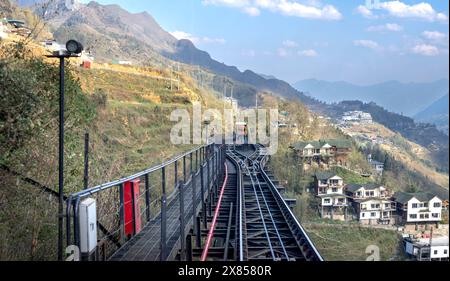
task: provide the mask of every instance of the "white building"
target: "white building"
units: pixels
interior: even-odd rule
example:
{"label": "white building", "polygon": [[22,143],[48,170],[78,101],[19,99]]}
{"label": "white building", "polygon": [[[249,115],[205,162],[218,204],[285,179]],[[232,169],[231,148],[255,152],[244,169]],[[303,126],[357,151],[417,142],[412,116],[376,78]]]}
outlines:
{"label": "white building", "polygon": [[234,98],[230,97],[224,97],[223,100],[226,103],[224,104],[230,105],[233,110],[233,111],[237,112],[238,110],[238,100]]}
{"label": "white building", "polygon": [[395,202],[390,200],[390,194],[384,186],[373,184],[357,185],[359,184],[352,184],[345,187],[347,195],[351,196],[351,202],[354,208],[359,221],[364,224],[391,224],[395,223],[394,214],[396,210]]}
{"label": "white building", "polygon": [[447,260],[448,262],[449,256],[449,239],[447,235],[442,237],[434,237],[422,239],[404,238],[405,249],[406,253],[412,257],[420,261],[434,261]]}
{"label": "white building", "polygon": [[384,170],[384,163],[374,160],[373,161],[372,157],[370,153],[367,158],[368,162],[372,167],[376,174],[377,173],[378,175],[382,175]]}
{"label": "white building", "polygon": [[44,46],[47,50],[51,52],[55,52],[59,51],[64,50],[66,49],[64,45],[58,43],[54,40],[47,40],[40,43]]}
{"label": "white building", "polygon": [[3,23],[4,22],[0,21],[0,39],[4,39],[8,37],[6,33],[6,28]]}
{"label": "white building", "polygon": [[371,114],[369,113],[364,112],[360,111],[347,111],[349,112],[345,112],[342,118],[342,121],[345,123],[355,123],[368,124],[372,124],[373,122],[373,120]]}
{"label": "white building", "polygon": [[419,192],[421,193],[413,193],[397,192],[393,197],[397,204],[397,208],[401,222],[407,225],[414,225],[416,229],[423,226],[427,227],[427,225],[432,224],[437,224],[441,221],[442,217],[442,200],[437,196],[433,194],[429,193]]}
{"label": "white building", "polygon": [[315,174],[315,184],[316,188],[315,192],[317,197],[319,198],[319,202],[321,214],[322,218],[328,218],[342,220],[347,220],[347,210],[348,202],[347,197],[344,193],[344,183],[342,178],[332,172],[319,172]]}

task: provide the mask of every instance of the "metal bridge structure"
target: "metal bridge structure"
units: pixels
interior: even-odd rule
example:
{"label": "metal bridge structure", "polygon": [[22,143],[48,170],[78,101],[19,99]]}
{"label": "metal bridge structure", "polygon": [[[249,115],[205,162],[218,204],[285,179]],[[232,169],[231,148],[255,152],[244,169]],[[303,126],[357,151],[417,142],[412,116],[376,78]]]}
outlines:
{"label": "metal bridge structure", "polygon": [[[285,261],[323,261],[322,257],[295,216],[283,196],[279,185],[267,165],[270,159],[262,145],[221,145],[211,144],[191,150],[164,163],[119,180],[104,184],[72,194],[66,199],[66,229],[65,233],[67,246],[76,245],[82,252],[82,259],[89,260],[132,261],[257,261],[262,260]],[[83,204],[88,201],[95,202],[94,224],[85,228],[85,209]],[[96,230],[90,233],[96,237],[89,237],[90,230]]]}

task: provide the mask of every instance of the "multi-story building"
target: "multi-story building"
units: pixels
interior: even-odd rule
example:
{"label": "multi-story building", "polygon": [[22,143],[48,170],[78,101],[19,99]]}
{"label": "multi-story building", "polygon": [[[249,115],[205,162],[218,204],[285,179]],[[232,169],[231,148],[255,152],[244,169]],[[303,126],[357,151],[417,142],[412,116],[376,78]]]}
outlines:
{"label": "multi-story building", "polygon": [[358,184],[350,184],[345,186],[346,194],[351,197],[351,204],[353,207],[358,220],[364,224],[391,224],[395,223],[394,214],[396,210],[395,202],[390,200],[391,193],[383,186],[375,184],[366,184],[362,185]]}
{"label": "multi-story building", "polygon": [[384,163],[382,162],[377,161],[373,159],[372,158],[371,154],[370,153],[367,157],[367,160],[368,162],[372,167],[376,174],[381,176],[383,174],[384,168]]}
{"label": "multi-story building", "polygon": [[291,147],[300,158],[305,159],[311,164],[312,162],[316,162],[319,164],[323,162],[328,164],[335,163],[341,165],[345,165],[347,161],[347,155],[351,152],[352,148],[352,144],[350,140],[342,139],[335,139],[333,140],[305,141],[299,142],[291,146]]}
{"label": "multi-story building", "polygon": [[418,193],[412,193],[398,192],[394,194],[393,198],[397,204],[397,207],[399,222],[403,224],[408,228],[422,229],[423,228],[427,229],[431,225],[436,225],[437,227],[442,218],[442,200],[434,194],[422,192]]}
{"label": "multi-story building", "polygon": [[404,239],[405,251],[409,256],[414,258],[419,261],[449,261],[449,240],[448,236],[442,236],[440,237],[434,237],[418,239],[414,239],[409,237]]}
{"label": "multi-story building", "polygon": [[315,181],[315,193],[319,200],[319,207],[320,213],[322,218],[327,218],[339,220],[347,220],[347,210],[348,202],[347,197],[344,192],[344,183],[342,178],[335,173],[331,172],[319,172],[314,175]]}

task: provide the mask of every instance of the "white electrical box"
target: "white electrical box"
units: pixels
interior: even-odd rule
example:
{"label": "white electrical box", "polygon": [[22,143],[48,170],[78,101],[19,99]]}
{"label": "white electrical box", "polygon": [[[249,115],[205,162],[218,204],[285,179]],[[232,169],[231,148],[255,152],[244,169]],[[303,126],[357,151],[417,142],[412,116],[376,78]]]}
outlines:
{"label": "white electrical box", "polygon": [[81,253],[91,253],[96,248],[97,244],[97,222],[96,207],[96,203],[95,199],[91,198],[87,198],[80,203],[79,210],[80,241]]}

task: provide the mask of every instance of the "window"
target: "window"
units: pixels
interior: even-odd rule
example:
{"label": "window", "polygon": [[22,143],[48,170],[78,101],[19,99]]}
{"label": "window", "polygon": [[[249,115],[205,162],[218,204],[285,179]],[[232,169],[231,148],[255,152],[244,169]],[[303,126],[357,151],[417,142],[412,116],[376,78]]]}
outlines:
{"label": "window", "polygon": [[326,185],[327,184],[327,180],[321,180],[320,183],[322,185]]}
{"label": "window", "polygon": [[437,202],[436,201],[433,205],[434,208],[440,208],[441,207],[441,203]]}
{"label": "window", "polygon": [[448,250],[447,252],[447,249],[444,249],[444,254],[447,254]]}
{"label": "window", "polygon": [[339,183],[339,181],[337,180],[332,180],[329,182],[333,185],[338,185]]}
{"label": "window", "polygon": [[424,203],[423,206],[424,208],[428,208],[428,203]]}
{"label": "window", "polygon": [[370,192],[366,191],[365,194],[368,198],[370,196]]}
{"label": "window", "polygon": [[361,196],[361,192],[359,190],[356,194],[356,196],[360,197]]}
{"label": "window", "polygon": [[425,218],[424,214],[420,214],[420,219],[424,219]]}
{"label": "window", "polygon": [[334,193],[338,191],[338,189],[336,188],[332,188],[332,192],[334,192]]}
{"label": "window", "polygon": [[434,250],[434,254],[437,255],[438,254],[438,250]]}
{"label": "window", "polygon": [[385,204],[385,208],[389,208],[389,203],[385,203],[384,206]]}
{"label": "window", "polygon": [[371,217],[375,217],[376,215],[375,211],[374,213],[373,211],[371,214]]}
{"label": "window", "polygon": [[432,216],[434,218],[439,218],[439,213],[433,213]]}
{"label": "window", "polygon": [[410,218],[413,219],[417,219],[417,214],[410,214]]}
{"label": "window", "polygon": [[328,198],[326,199],[324,199],[324,203],[327,204],[331,203],[330,202],[330,199]]}
{"label": "window", "polygon": [[424,216],[427,220],[429,218],[429,214],[425,214]]}
{"label": "window", "polygon": [[361,213],[361,217],[365,218],[363,217],[365,217],[365,213]]}
{"label": "window", "polygon": [[418,208],[418,204],[417,203],[413,203],[412,206],[412,208]]}

